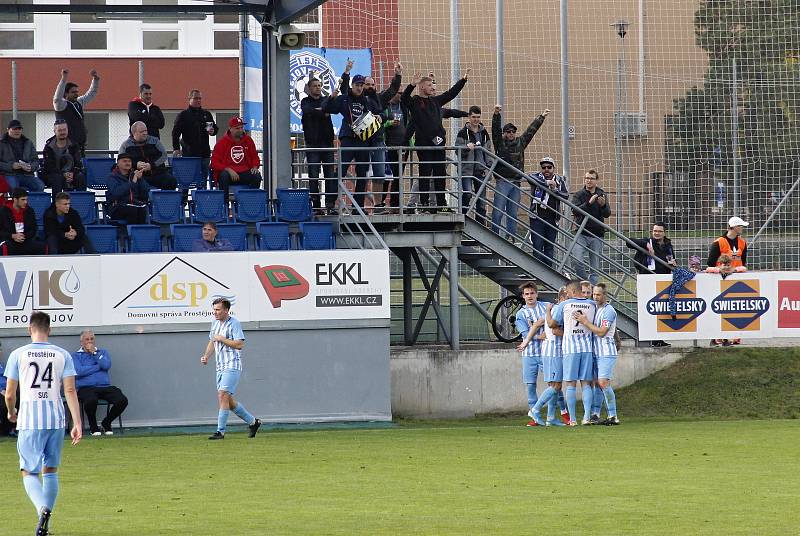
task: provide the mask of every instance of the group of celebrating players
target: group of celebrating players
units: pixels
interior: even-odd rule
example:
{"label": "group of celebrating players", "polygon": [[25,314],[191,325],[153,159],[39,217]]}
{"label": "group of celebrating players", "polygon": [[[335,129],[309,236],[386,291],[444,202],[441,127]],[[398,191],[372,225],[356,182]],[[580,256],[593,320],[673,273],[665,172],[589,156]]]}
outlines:
{"label": "group of celebrating players", "polygon": [[[559,290],[556,304],[538,301],[538,289],[534,282],[525,283],[521,288],[524,305],[517,313],[515,324],[523,339],[517,348],[522,354],[523,381],[526,385],[530,420],[526,426],[576,426],[577,382],[581,382],[584,411],[581,425],[619,425],[615,394],[611,385],[620,342],[616,327],[617,313],[608,302],[606,285],[600,283],[593,286],[587,281],[573,281]],[[541,394],[537,394],[537,382],[540,372],[548,386]],[[601,420],[602,404],[606,405],[607,419]],[[543,420],[539,412],[547,404],[547,417]],[[560,406],[561,418],[556,418],[556,406]]]}

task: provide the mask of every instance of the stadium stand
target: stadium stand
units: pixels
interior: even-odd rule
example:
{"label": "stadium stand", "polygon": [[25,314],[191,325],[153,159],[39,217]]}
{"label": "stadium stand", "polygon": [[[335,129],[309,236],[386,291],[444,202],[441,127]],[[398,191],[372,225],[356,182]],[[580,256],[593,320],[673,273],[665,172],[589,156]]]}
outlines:
{"label": "stadium stand", "polygon": [[332,222],[300,222],[300,228],[301,236],[300,238],[301,248],[305,250],[317,250],[336,249],[336,244],[333,226]]}
{"label": "stadium stand", "polygon": [[291,242],[289,230],[289,224],[281,222],[260,222],[256,224],[257,233],[256,236],[256,248],[260,250],[267,250],[274,251],[291,249]]}
{"label": "stadium stand", "polygon": [[119,247],[118,232],[116,227],[109,225],[98,224],[96,225],[86,225],[85,230],[95,249],[100,254],[120,253]]}
{"label": "stadium stand", "polygon": [[182,199],[182,192],[174,190],[152,190],[149,192],[150,202],[150,219],[152,223],[161,224],[169,224],[182,223],[184,219]]}
{"label": "stadium stand", "polygon": [[313,220],[313,215],[309,189],[301,188],[277,188],[276,211],[278,220],[290,222],[301,222]]}
{"label": "stadium stand", "polygon": [[235,251],[248,251],[247,226],[242,223],[225,223],[217,225],[218,237],[227,239],[232,245]]}
{"label": "stadium stand", "polygon": [[162,251],[161,234],[160,227],[156,225],[143,224],[139,225],[127,225],[128,234],[126,251],[130,253],[153,253]]}
{"label": "stadium stand", "polygon": [[228,211],[224,199],[224,192],[220,190],[195,190],[192,194],[192,199],[190,203],[190,210],[191,222],[196,223],[214,222],[219,223],[228,221]]}
{"label": "stadium stand", "polygon": [[170,227],[170,250],[174,252],[191,252],[194,241],[202,238],[202,226],[199,224],[172,224]]}

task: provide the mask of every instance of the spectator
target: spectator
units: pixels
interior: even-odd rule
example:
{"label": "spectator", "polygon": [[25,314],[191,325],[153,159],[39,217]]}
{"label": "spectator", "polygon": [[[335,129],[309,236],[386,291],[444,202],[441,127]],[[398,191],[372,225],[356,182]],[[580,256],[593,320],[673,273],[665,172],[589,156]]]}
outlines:
{"label": "spectator", "polygon": [[229,120],[229,127],[224,137],[216,143],[212,157],[212,169],[219,186],[224,190],[226,204],[228,199],[230,186],[243,186],[251,188],[260,188],[262,177],[259,170],[260,161],[255,144],[252,138],[244,132],[244,121],[238,117],[234,117]]}
{"label": "spectator", "polygon": [[117,165],[112,171],[107,181],[108,185],[106,196],[110,206],[110,217],[115,220],[123,220],[129,224],[143,224],[147,222],[149,193],[150,187],[143,177],[143,172],[140,168],[132,172],[132,156],[126,153],[120,153],[117,158]]}
{"label": "spectator", "polygon": [[[665,236],[665,225],[662,223],[655,223],[652,227],[650,239],[630,239],[630,242],[643,249],[647,250],[649,255],[637,250],[634,256],[634,262],[637,272],[641,274],[669,274],[676,265],[674,250],[670,239]],[[654,259],[659,259],[669,266],[659,263]],[[630,243],[626,243],[629,248],[634,249]]]}
{"label": "spectator", "polygon": [[81,156],[80,147],[69,138],[68,125],[64,119],[57,119],[53,126],[54,136],[46,141],[43,151],[43,163],[40,173],[54,194],[67,190],[72,191],[76,190],[85,191],[87,187]]}
{"label": "spectator", "polygon": [[38,227],[34,210],[28,204],[28,192],[22,188],[15,188],[12,192],[12,206],[0,206],[0,244],[5,244],[9,255],[40,255],[45,253],[45,244],[36,238]]}
{"label": "spectator", "polygon": [[210,136],[216,136],[219,130],[211,113],[202,108],[202,94],[200,90],[194,89],[189,92],[189,106],[176,117],[172,132],[173,156],[201,157],[201,171],[204,178],[208,177],[209,173],[211,152],[209,141]]}
{"label": "spectator", "polygon": [[[4,366],[0,361],[0,436],[17,437],[17,435],[15,424],[7,419],[7,409],[5,403],[5,395],[7,384],[7,380],[4,374]],[[0,340],[0,354],[2,351],[2,343]],[[16,400],[19,400],[18,395]]]}
{"label": "spectator", "polygon": [[161,110],[157,105],[153,104],[152,97],[152,89],[150,85],[145,83],[140,86],[139,91],[139,97],[128,103],[128,113],[129,123],[131,126],[138,121],[142,122],[146,125],[148,135],[155,137],[160,139],[160,129],[164,128],[165,124],[164,116]]}
{"label": "spectator", "polygon": [[123,142],[119,149],[119,153],[125,153],[131,156],[133,169],[142,171],[142,175],[150,187],[165,190],[175,190],[177,186],[177,181],[167,169],[167,150],[159,139],[148,134],[147,126],[141,121],[137,121],[130,128],[130,137]]}
{"label": "spectator", "polygon": [[[373,164],[373,179],[383,179],[385,172],[385,163],[379,161],[385,149],[383,137],[378,135],[381,124],[380,115],[382,110],[378,101],[364,94],[365,77],[361,75],[354,75],[352,86],[345,94],[329,100],[324,109],[328,113],[337,113],[343,116],[339,136],[341,150],[341,176],[345,177],[349,166],[354,160],[356,165],[356,184],[354,198],[356,204],[363,208],[367,189],[369,162]],[[346,71],[342,76],[342,84],[346,87],[349,75]],[[357,151],[361,148],[372,149]]]}
{"label": "spectator", "polygon": [[475,220],[482,225],[487,225],[487,212],[486,189],[484,185],[487,170],[490,165],[488,154],[492,146],[490,135],[481,121],[482,111],[479,106],[470,106],[469,111],[469,120],[457,135],[455,145],[466,147],[461,152],[462,212],[466,214],[474,196],[478,196],[475,206]]}
{"label": "spectator", "polygon": [[192,252],[198,252],[233,251],[235,247],[226,239],[217,237],[218,230],[215,222],[205,222],[202,228],[202,238],[194,240],[192,246]]}
{"label": "spectator", "polygon": [[[600,256],[602,252],[605,229],[603,225],[603,220],[609,217],[611,213],[606,194],[602,189],[598,187],[599,175],[595,170],[591,169],[585,173],[584,182],[586,186],[573,194],[573,204],[594,218],[586,221],[582,231],[577,235],[573,255],[573,268],[580,279],[587,279],[584,263],[584,256],[588,251],[590,271],[588,278],[592,285],[596,285],[599,279]],[[582,213],[573,210],[576,224],[580,226],[584,218]]]}
{"label": "spectator", "polygon": [[502,109],[501,105],[496,105],[492,119],[492,138],[496,155],[509,165],[498,163],[496,170],[497,175],[503,178],[498,178],[493,202],[492,221],[492,230],[497,234],[501,234],[500,228],[504,215],[506,220],[506,230],[510,238],[515,237],[517,224],[517,216],[520,199],[520,184],[525,167],[524,152],[527,147],[551,111],[545,108],[542,114],[533,120],[526,130],[521,136],[517,136],[517,127],[512,123],[507,123],[501,128],[501,115]]}
{"label": "spectator", "polygon": [[43,217],[46,241],[49,254],[77,254],[82,248],[84,253],[91,254],[97,253],[85,231],[80,215],[76,210],[71,208],[70,195],[64,191],[56,194],[54,203],[46,210]]}
{"label": "spectator", "polygon": [[[109,372],[112,365],[112,360],[107,350],[101,349],[96,346],[94,333],[90,330],[83,330],[80,336],[81,348],[72,354],[75,368],[77,374],[76,383],[78,398],[82,405],[93,436],[108,435],[113,435],[112,424],[124,411],[128,405],[128,400],[119,388],[111,384]],[[96,412],[99,400],[105,400],[110,406],[107,415],[101,422],[99,427],[96,418]]]}
{"label": "spectator", "polygon": [[[708,273],[716,273],[721,275],[722,279],[726,279],[729,275],[747,271],[746,267],[742,265],[734,266],[735,260],[733,256],[727,253],[724,253],[718,256],[715,266],[710,266],[704,270]],[[710,346],[728,346],[741,344],[741,339],[737,338],[732,340],[726,339],[713,339],[710,344]]]}
{"label": "spectator", "polygon": [[19,120],[13,118],[8,125],[7,132],[0,140],[0,173],[4,174],[9,187],[13,189],[20,186],[25,188],[29,191],[39,192],[44,190],[45,184],[33,174],[39,169],[39,162],[35,148],[31,140],[23,135],[23,126]]}
{"label": "spectator", "polygon": [[[424,77],[417,74],[402,94],[401,101],[408,111],[414,124],[415,147],[445,147],[446,132],[442,124],[442,106],[457,97],[467,82],[471,69],[467,69],[463,77],[448,90],[441,95],[437,95],[436,85],[432,77]],[[449,212],[445,195],[446,161],[445,149],[437,149],[417,150],[419,166],[420,203],[424,206],[428,206],[427,212],[435,213],[440,210]],[[437,200],[433,206],[429,206],[432,178]],[[412,92],[419,84],[418,95],[412,97]]]}
{"label": "spectator", "polygon": [[[333,150],[334,132],[330,113],[326,113],[324,109],[328,102],[338,96],[339,90],[335,89],[329,97],[322,97],[322,82],[315,78],[311,78],[308,83],[306,91],[308,95],[301,100],[302,122],[305,144],[307,149],[305,153],[308,166],[309,186],[313,208],[318,209],[322,204],[318,181],[321,169],[325,180],[324,188],[325,194],[325,207],[329,215],[337,214],[335,206],[338,189]],[[310,149],[323,149],[316,151]]]}
{"label": "spectator", "polygon": [[531,229],[533,256],[551,268],[554,258],[554,246],[557,240],[557,231],[558,223],[561,217],[561,198],[566,199],[568,195],[565,178],[555,173],[555,160],[550,157],[544,157],[540,162],[541,171],[526,177],[532,188],[531,199],[531,212],[533,216],[531,223]]}
{"label": "spectator", "polygon": [[[398,147],[406,145],[407,121],[408,115],[407,111],[401,103],[401,93],[396,93],[389,101],[383,113],[387,118],[384,124],[385,130],[385,140],[387,147]],[[402,178],[401,159],[404,164],[409,154],[407,151],[402,153],[399,149],[387,149],[387,175],[381,194],[381,202],[385,202],[387,207],[399,208],[399,182]]]}
{"label": "spectator", "polygon": [[720,266],[720,259],[721,255],[728,255],[731,259],[731,265],[733,268],[746,267],[747,245],[746,241],[741,237],[744,227],[749,226],[749,223],[738,217],[731,217],[728,223],[728,229],[727,233],[723,235],[711,244],[707,261],[707,266],[710,267]]}
{"label": "spectator", "polygon": [[61,79],[56,88],[53,99],[53,106],[56,113],[56,119],[64,119],[67,124],[72,141],[78,145],[80,149],[81,157],[85,156],[85,148],[87,140],[87,131],[84,119],[84,107],[95,98],[99,89],[100,77],[95,69],[90,72],[92,79],[89,89],[84,95],[79,96],[78,85],[67,81],[69,70],[63,69],[61,73]]}

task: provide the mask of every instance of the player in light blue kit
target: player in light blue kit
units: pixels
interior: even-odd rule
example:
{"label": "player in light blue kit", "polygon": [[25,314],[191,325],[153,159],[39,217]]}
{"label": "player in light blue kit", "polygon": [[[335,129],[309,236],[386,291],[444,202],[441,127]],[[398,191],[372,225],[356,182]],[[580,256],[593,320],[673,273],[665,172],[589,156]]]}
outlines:
{"label": "player in light blue kit", "polygon": [[581,315],[594,319],[596,307],[594,301],[583,298],[581,292],[581,285],[579,281],[572,281],[566,287],[568,299],[558,304],[551,310],[551,328],[563,327],[562,349],[563,357],[563,380],[567,384],[566,393],[566,398],[570,419],[569,426],[576,426],[576,381],[581,379],[584,410],[583,424],[588,424],[590,416],[593,397],[591,383],[593,376],[592,366],[593,360],[593,333],[576,319]]}
{"label": "player in light blue kit", "polygon": [[242,368],[241,351],[244,346],[245,337],[240,322],[229,314],[231,305],[229,300],[222,298],[217,298],[212,302],[215,320],[212,325],[209,335],[209,341],[205,352],[201,357],[201,364],[206,365],[211,354],[215,352],[216,366],[216,384],[219,407],[217,431],[207,439],[214,440],[224,439],[229,415],[231,411],[247,423],[249,431],[248,437],[253,438],[261,425],[261,421],[248,412],[244,406],[233,398],[240,379]]}
{"label": "player in light blue kit", "polygon": [[[36,532],[37,536],[47,535],[49,522],[59,490],[57,469],[60,464],[66,420],[61,395],[62,385],[73,423],[71,431],[72,445],[78,444],[82,436],[82,425],[75,383],[76,372],[69,352],[48,342],[50,331],[50,318],[47,313],[36,311],[31,314],[28,329],[32,343],[15,350],[8,359],[5,375],[8,379],[5,397],[9,421],[17,423],[18,437],[17,444],[24,487],[39,516]],[[17,385],[20,389],[20,407],[18,415],[15,408]]]}
{"label": "player in light blue kit", "polygon": [[606,425],[616,425],[620,424],[617,414],[615,394],[611,385],[611,381],[618,353],[618,340],[616,336],[616,328],[617,314],[613,306],[608,303],[607,290],[605,284],[599,283],[593,288],[593,297],[597,305],[597,310],[592,323],[585,315],[577,320],[594,333],[594,350],[597,360],[599,384],[606,402],[608,417],[599,423]]}
{"label": "player in light blue kit", "polygon": [[525,305],[516,313],[515,326],[523,338],[523,342],[517,348],[522,354],[523,381],[526,386],[529,410],[528,415],[531,419],[526,426],[536,426],[540,425],[533,413],[533,408],[537,401],[538,397],[536,389],[538,376],[542,366],[541,351],[541,343],[544,336],[543,328],[547,303],[538,301],[538,290],[535,282],[529,282],[520,286]]}

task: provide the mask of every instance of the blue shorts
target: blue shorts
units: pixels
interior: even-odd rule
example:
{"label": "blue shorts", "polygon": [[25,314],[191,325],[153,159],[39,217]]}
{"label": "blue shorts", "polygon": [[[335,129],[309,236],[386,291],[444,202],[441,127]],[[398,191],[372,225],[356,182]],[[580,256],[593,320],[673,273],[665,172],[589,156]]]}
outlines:
{"label": "blue shorts", "polygon": [[616,355],[611,357],[598,357],[597,360],[598,374],[598,378],[612,379],[613,375],[614,367],[617,359]]}
{"label": "blue shorts", "polygon": [[531,357],[522,357],[522,362],[523,382],[527,384],[536,384],[538,376],[542,368],[542,362],[541,357],[537,356]]}
{"label": "blue shorts", "polygon": [[20,459],[20,469],[35,474],[41,473],[42,467],[59,467],[65,435],[64,428],[42,430],[18,430],[17,448]]}
{"label": "blue shorts", "polygon": [[560,355],[555,357],[543,357],[542,360],[543,364],[544,380],[546,382],[561,382],[563,378],[563,359]]}
{"label": "blue shorts", "polygon": [[591,381],[593,378],[593,352],[580,352],[582,353],[564,354],[563,359],[563,381]]}
{"label": "blue shorts", "polygon": [[241,370],[237,370],[225,369],[217,373],[216,381],[217,391],[225,391],[231,395],[235,394],[241,375]]}

